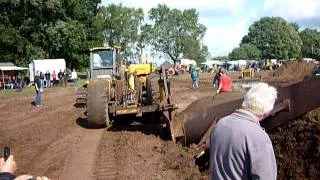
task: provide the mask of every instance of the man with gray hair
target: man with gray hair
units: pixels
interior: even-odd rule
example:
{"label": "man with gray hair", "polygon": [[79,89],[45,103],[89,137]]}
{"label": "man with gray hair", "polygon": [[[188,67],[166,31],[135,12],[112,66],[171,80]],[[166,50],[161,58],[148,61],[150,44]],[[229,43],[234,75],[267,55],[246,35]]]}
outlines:
{"label": "man with gray hair", "polygon": [[263,120],[272,110],[277,96],[277,92],[275,88],[265,83],[259,83],[250,89],[245,95],[241,108],[235,111],[234,113],[219,120],[210,137],[210,158],[211,180],[222,179],[258,179],[275,180],[277,176],[277,170],[275,157],[271,141],[268,135],[260,125],[259,121]]}

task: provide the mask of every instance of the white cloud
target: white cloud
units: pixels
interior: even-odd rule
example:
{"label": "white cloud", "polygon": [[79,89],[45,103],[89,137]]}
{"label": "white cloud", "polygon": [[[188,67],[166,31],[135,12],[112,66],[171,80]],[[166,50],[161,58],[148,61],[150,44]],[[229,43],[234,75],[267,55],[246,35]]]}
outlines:
{"label": "white cloud", "polygon": [[264,2],[263,9],[264,13],[270,16],[270,15],[275,16],[280,16],[290,20],[298,20],[306,18],[312,18],[318,16],[320,16],[320,10],[319,12],[320,6],[320,1],[318,0],[265,0]]}
{"label": "white cloud", "polygon": [[193,8],[199,9],[202,8],[223,9],[231,11],[235,11],[239,10],[242,6],[242,5],[245,0],[103,0],[102,3],[104,5],[114,3],[116,4],[121,3],[124,5],[134,7],[140,7],[147,10],[158,5],[159,4],[165,4],[171,7],[180,9]]}
{"label": "white cloud", "polygon": [[[126,6],[143,8],[146,13],[150,8],[155,7],[159,4],[165,4],[173,8],[183,9],[192,8],[196,8],[200,13],[199,18],[200,22],[207,26],[207,32],[205,37],[204,42],[207,45],[212,56],[223,55],[227,55],[234,47],[238,45],[241,39],[245,34],[247,29],[246,24],[241,21],[232,25],[217,25],[212,18],[216,16],[215,12],[218,13],[223,12],[230,15],[236,13],[243,8],[246,0],[182,0],[103,0],[101,4],[106,5],[113,3],[117,4],[121,3]],[[210,12],[213,12],[211,17]],[[206,14],[201,14],[201,12],[204,13]]]}
{"label": "white cloud", "polygon": [[201,23],[207,26],[207,32],[203,42],[207,45],[212,56],[222,55],[226,55],[239,44],[243,36],[247,33],[249,25],[263,16],[280,16],[290,21],[297,22],[303,27],[312,27],[319,28],[320,22],[320,0],[263,0],[261,1],[253,0],[187,0],[102,0],[102,5],[107,5],[113,3],[117,4],[121,3],[125,6],[140,8],[144,9],[146,14],[150,8],[155,7],[159,4],[165,4],[172,8],[184,9],[191,8],[196,8],[199,13],[199,19]]}
{"label": "white cloud", "polygon": [[216,26],[214,25],[207,27],[207,31],[204,43],[208,45],[209,49],[213,56],[221,56],[228,55],[228,53],[232,51],[232,49],[238,46],[243,36],[247,33],[248,29],[248,24],[250,20],[249,18],[237,22],[231,25],[223,25],[225,26],[218,25]]}

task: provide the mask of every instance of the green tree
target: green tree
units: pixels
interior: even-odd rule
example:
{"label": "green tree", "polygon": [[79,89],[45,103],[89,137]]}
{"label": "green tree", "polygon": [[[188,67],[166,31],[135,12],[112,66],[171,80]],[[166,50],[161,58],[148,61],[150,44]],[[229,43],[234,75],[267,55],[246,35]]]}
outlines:
{"label": "green tree", "polygon": [[102,28],[104,29],[105,39],[109,45],[120,45],[123,51],[126,56],[131,56],[133,52],[131,51],[136,47],[136,43],[138,43],[140,37],[139,34],[139,30],[142,24],[144,17],[143,9],[139,8],[138,9],[125,7],[120,4],[118,5],[112,4],[107,7],[101,9],[103,16],[104,20]]}
{"label": "green tree", "polygon": [[[198,14],[195,9],[187,9],[182,11],[177,9],[171,9],[165,5],[158,5],[157,7],[153,8],[149,11],[149,20],[153,22],[148,26],[147,31],[149,35],[149,44],[153,47],[155,51],[160,52],[168,56],[175,63],[183,53],[190,52],[185,55],[190,57],[191,51],[196,52],[202,52],[200,43],[204,36],[206,30],[205,26],[199,23],[198,18]],[[196,51],[188,43],[198,46]]]}
{"label": "green tree", "polygon": [[51,57],[57,57],[64,58],[68,59],[69,66],[76,68],[80,68],[83,66],[89,66],[87,59],[83,55],[88,48],[86,43],[86,34],[84,25],[75,20],[73,21],[67,21],[69,22],[62,21],[58,21],[47,29],[48,40],[50,45],[49,50]]}
{"label": "green tree", "polygon": [[66,58],[67,66],[76,67],[88,66],[89,62],[88,53],[88,45],[102,45],[103,41],[103,33],[99,33],[99,27],[92,25],[100,8],[98,5],[101,0],[39,0],[6,0],[0,2],[0,20],[2,23],[2,28],[0,40],[1,47],[5,55],[1,55],[0,61],[9,61],[18,64],[28,64],[31,58]]}
{"label": "green tree", "polygon": [[251,44],[242,44],[241,46],[234,49],[233,50],[229,55],[230,59],[233,60],[245,59],[246,60],[258,60],[261,56],[261,51],[255,46]]}
{"label": "green tree", "polygon": [[208,47],[207,46],[202,44],[194,38],[190,38],[186,37],[183,44],[184,45],[183,50],[183,57],[187,59],[192,59],[194,60],[199,64],[206,61],[209,57],[210,55],[208,51]]}
{"label": "green tree", "polygon": [[320,59],[320,32],[314,29],[310,29],[308,28],[299,33],[303,43],[302,48],[302,57],[307,57],[311,58]]}
{"label": "green tree", "polygon": [[300,38],[299,34],[294,26],[286,21],[282,18],[278,17],[264,17],[254,23],[250,26],[248,35],[244,36],[242,40],[242,44],[246,44],[248,43],[256,46],[262,53],[262,58],[266,58],[268,59],[272,58],[279,59],[284,59],[295,58],[300,56],[302,42]]}

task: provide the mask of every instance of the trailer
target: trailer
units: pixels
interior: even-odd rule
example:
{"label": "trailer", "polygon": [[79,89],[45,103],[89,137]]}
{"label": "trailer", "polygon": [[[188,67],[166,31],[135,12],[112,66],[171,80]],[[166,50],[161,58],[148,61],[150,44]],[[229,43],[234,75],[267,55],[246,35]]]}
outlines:
{"label": "trailer", "polygon": [[33,60],[29,65],[29,76],[30,82],[32,82],[34,81],[34,77],[37,71],[45,73],[45,72],[49,71],[51,75],[52,74],[54,70],[55,71],[57,75],[60,70],[64,71],[66,68],[66,63],[65,59],[36,59],[38,60]]}

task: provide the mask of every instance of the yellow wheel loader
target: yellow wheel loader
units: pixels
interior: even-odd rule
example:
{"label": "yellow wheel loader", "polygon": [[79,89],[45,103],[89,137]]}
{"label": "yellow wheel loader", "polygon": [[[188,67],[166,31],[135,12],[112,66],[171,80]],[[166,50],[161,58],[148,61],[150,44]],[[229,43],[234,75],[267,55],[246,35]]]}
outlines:
{"label": "yellow wheel loader", "polygon": [[[106,125],[107,127],[111,125],[121,116],[130,115],[141,117],[146,116],[150,117],[163,117],[161,122],[155,120],[155,118],[140,118],[151,123],[166,123],[170,128],[170,123],[172,119],[172,114],[176,106],[171,103],[170,94],[170,87],[168,78],[163,68],[156,70],[155,64],[137,64],[125,65],[120,58],[120,47],[100,47],[90,49],[90,71],[89,75],[90,80],[83,86],[79,88],[77,95],[77,104],[85,104],[87,117],[89,125],[96,126]],[[148,116],[152,114],[153,116]]]}

